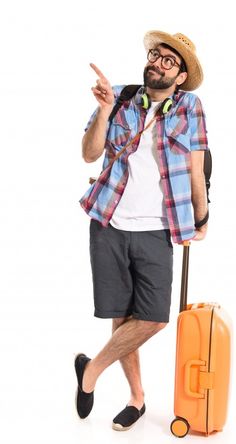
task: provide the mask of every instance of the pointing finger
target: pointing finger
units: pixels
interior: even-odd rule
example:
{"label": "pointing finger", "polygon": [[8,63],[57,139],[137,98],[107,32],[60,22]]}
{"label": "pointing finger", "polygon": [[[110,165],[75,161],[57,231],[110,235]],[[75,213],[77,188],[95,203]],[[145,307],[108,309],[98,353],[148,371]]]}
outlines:
{"label": "pointing finger", "polygon": [[107,80],[105,76],[104,75],[96,65],[92,63],[90,63],[91,68],[93,69],[100,78],[100,79]]}

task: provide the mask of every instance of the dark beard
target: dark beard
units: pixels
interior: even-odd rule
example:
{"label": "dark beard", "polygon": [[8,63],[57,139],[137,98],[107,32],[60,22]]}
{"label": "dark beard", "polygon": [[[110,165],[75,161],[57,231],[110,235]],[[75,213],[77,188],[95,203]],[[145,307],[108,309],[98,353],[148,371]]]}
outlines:
{"label": "dark beard", "polygon": [[[166,89],[170,87],[174,84],[176,79],[178,75],[173,78],[167,78],[169,79],[164,78],[165,74],[166,73],[162,73],[156,67],[152,66],[146,66],[144,70],[143,76],[144,80],[144,86],[153,89],[162,89],[160,90]],[[156,72],[161,76],[159,79],[155,78],[151,75],[149,75],[149,74],[150,69]]]}

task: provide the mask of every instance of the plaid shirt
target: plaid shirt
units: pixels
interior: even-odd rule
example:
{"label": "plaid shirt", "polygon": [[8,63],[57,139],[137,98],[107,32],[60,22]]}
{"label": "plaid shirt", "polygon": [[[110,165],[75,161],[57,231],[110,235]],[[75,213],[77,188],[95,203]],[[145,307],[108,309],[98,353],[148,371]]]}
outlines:
{"label": "plaid shirt", "polygon": [[[195,235],[194,217],[191,196],[191,180],[190,176],[191,156],[191,150],[208,150],[205,121],[205,117],[200,100],[195,94],[180,91],[171,97],[174,101],[171,109],[166,115],[157,116],[156,121],[158,162],[165,204],[170,231],[173,241],[177,243],[186,240],[192,239]],[[128,157],[138,149],[139,140],[131,145],[110,167],[109,163],[128,141],[132,139],[138,131],[144,130],[146,111],[136,102],[135,97],[123,104],[110,124],[107,124],[107,133],[105,145],[105,154],[102,172],[97,180],[90,187],[80,201],[82,207],[90,217],[99,221],[104,227],[108,226],[110,220],[117,205],[124,191],[128,178]],[[125,85],[113,87],[116,101]],[[96,114],[96,109],[89,122],[86,129],[88,129]]]}

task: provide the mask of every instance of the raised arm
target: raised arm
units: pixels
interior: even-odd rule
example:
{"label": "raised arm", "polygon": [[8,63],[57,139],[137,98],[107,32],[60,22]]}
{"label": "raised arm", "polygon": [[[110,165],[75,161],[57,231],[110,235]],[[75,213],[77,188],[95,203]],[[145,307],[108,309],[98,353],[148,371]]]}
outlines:
{"label": "raised arm", "polygon": [[102,155],[104,148],[106,136],[106,131],[108,119],[111,112],[113,108],[114,102],[114,96],[113,91],[109,82],[104,75],[97,66],[91,63],[90,66],[95,72],[98,76],[98,78],[96,82],[96,86],[91,88],[94,95],[99,104],[99,108],[96,116],[94,120],[89,128],[86,132],[82,140],[82,153],[83,157],[86,162],[94,162]]}

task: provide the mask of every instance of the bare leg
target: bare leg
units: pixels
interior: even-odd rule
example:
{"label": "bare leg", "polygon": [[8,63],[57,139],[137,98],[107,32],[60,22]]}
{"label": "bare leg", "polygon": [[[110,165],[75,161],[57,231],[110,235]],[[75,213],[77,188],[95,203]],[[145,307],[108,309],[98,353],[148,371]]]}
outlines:
{"label": "bare leg", "polygon": [[[144,401],[144,392],[142,387],[141,378],[140,368],[139,353],[138,349],[122,357],[120,361],[122,367],[129,384],[131,392],[131,396],[130,400],[127,404],[134,406],[140,410],[143,405]],[[115,318],[112,322],[112,331],[113,333],[124,323],[126,322],[131,318]]]}
{"label": "bare leg", "polygon": [[[166,326],[166,323],[160,323],[149,321],[138,320],[132,318],[120,325],[114,332],[111,338],[102,350],[98,354],[98,355],[87,364],[83,378],[83,389],[85,392],[89,392],[93,391],[98,377],[104,370],[114,362],[123,358],[136,350],[151,337],[156,333]],[[129,372],[131,378],[131,372]]]}

